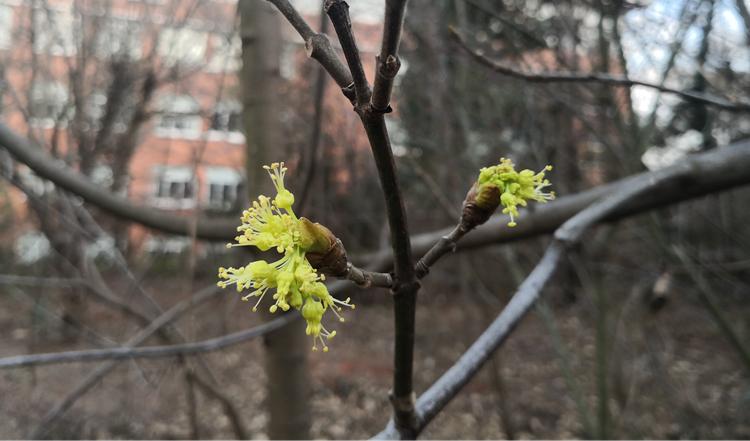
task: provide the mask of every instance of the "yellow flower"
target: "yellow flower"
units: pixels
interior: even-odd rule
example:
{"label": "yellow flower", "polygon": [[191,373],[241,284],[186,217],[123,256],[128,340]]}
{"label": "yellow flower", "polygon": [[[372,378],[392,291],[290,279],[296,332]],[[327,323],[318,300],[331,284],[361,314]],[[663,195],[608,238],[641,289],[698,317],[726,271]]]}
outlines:
{"label": "yellow flower", "polygon": [[253,290],[241,299],[248,302],[252,297],[259,297],[252,309],[255,312],[268,291],[275,290],[271,296],[275,301],[269,308],[269,312],[286,311],[292,308],[300,311],[307,324],[306,333],[313,337],[313,350],[317,350],[317,342],[321,343],[324,351],[329,351],[324,339],[332,339],[337,331],[328,331],[322,324],[323,315],[330,309],[340,321],[345,321],[339,313],[343,307],[355,308],[349,299],[341,301],[332,297],[324,283],[325,277],[312,267],[305,256],[308,251],[315,252],[321,247],[320,241],[311,236],[310,229],[313,224],[303,218],[298,218],[293,211],[294,196],[284,185],[285,168],[283,163],[276,163],[264,167],[269,173],[277,192],[274,200],[262,195],[242,215],[242,223],[237,229],[240,234],[234,239],[238,242],[227,247],[254,246],[263,251],[274,249],[283,255],[279,260],[269,263],[264,260],[255,261],[242,268],[219,268],[217,285],[223,288],[235,284],[238,292],[251,288]]}
{"label": "yellow flower", "polygon": [[480,192],[486,186],[495,186],[501,191],[500,204],[504,206],[503,213],[510,216],[509,226],[516,226],[515,218],[519,216],[518,206],[525,207],[530,200],[542,203],[555,199],[555,193],[542,191],[552,184],[545,177],[545,172],[552,170],[552,166],[548,165],[538,173],[528,169],[517,172],[512,161],[506,158],[501,158],[499,164],[481,169],[477,182]]}

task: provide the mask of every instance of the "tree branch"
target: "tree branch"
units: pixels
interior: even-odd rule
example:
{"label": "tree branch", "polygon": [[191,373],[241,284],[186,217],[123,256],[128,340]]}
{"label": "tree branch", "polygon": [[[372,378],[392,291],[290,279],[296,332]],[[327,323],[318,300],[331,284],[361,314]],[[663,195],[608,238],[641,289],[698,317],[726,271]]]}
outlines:
{"label": "tree branch", "polygon": [[624,87],[641,86],[654,89],[664,93],[674,94],[687,101],[698,102],[713,106],[723,110],[738,112],[750,112],[750,103],[744,102],[735,102],[708,94],[696,92],[678,90],[661,85],[638,80],[633,80],[624,76],[607,73],[588,72],[529,72],[520,70],[498,61],[488,58],[479,50],[471,48],[464,37],[457,30],[450,28],[451,34],[462,49],[481,64],[500,74],[530,82],[541,83],[568,82],[577,82],[582,83],[595,82]]}
{"label": "tree branch", "polygon": [[[319,160],[318,153],[322,139],[322,123],[324,110],[323,106],[325,98],[326,78],[326,73],[323,66],[318,66],[315,73],[315,79],[313,93],[313,119],[309,146],[306,159],[305,173],[302,182],[301,194],[297,200],[297,208],[298,212],[304,215],[307,202],[312,191],[312,186]],[[325,14],[321,13],[320,17],[321,35],[325,35],[327,31],[328,21]]]}
{"label": "tree branch", "polygon": [[[34,431],[28,436],[32,439],[37,439],[43,436],[49,431],[51,424],[80,398],[94,386],[117,365],[117,361],[110,361],[100,365],[92,371],[67,395],[61,400],[47,413]],[[124,343],[124,347],[134,347],[145,341],[163,327],[167,325],[192,308],[212,298],[222,292],[218,287],[212,286],[203,289],[190,298],[178,303],[158,317],[147,326],[134,335]]]}
{"label": "tree branch", "polygon": [[4,369],[65,363],[72,363],[91,362],[105,360],[124,360],[144,358],[159,358],[189,355],[215,351],[239,344],[274,331],[301,317],[297,314],[287,314],[268,322],[242,331],[202,341],[181,344],[140,347],[127,346],[111,348],[22,355],[0,358],[0,369]]}
{"label": "tree branch", "polygon": [[[160,358],[176,356],[191,355],[219,350],[242,343],[259,336],[265,335],[282,327],[301,317],[297,314],[287,314],[258,326],[230,334],[197,342],[143,347],[136,346],[192,308],[205,302],[224,291],[212,286],[199,291],[193,298],[180,302],[171,308],[130,339],[129,342],[138,341],[114,348],[72,351],[38,354],[30,354],[0,358],[0,369],[78,362],[90,362],[104,360],[118,360],[142,358]],[[351,268],[360,276],[350,276],[350,280],[354,279],[365,280],[369,279],[372,286],[380,286],[390,280],[389,274],[375,273],[354,267]],[[341,294],[350,285],[342,281],[338,281],[329,285],[329,292],[333,295]]]}
{"label": "tree branch", "polygon": [[417,277],[421,279],[429,273],[429,269],[433,265],[444,255],[450,252],[455,252],[458,242],[468,231],[460,220],[458,225],[449,233],[441,237],[424,255],[417,263],[415,267]]}
{"label": "tree branch", "polygon": [[[31,145],[29,141],[17,135],[4,124],[0,123],[0,145],[9,151],[15,159],[31,168],[38,175],[53,182],[58,186],[80,197],[98,207],[121,219],[136,222],[151,228],[174,234],[189,235],[191,231],[191,219],[151,207],[136,205],[125,199],[115,195],[90,181],[78,173],[44,153],[42,149]],[[231,240],[236,234],[237,220],[199,218],[197,225],[197,237],[209,240]]]}
{"label": "tree branch", "polygon": [[[545,285],[556,271],[563,257],[568,249],[578,243],[586,230],[612,213],[625,203],[632,201],[649,191],[659,188],[669,182],[678,182],[692,171],[690,167],[678,167],[668,172],[655,174],[651,179],[634,182],[584,209],[564,223],[555,233],[553,240],[540,261],[531,273],[519,287],[509,303],[487,329],[446,373],[437,380],[417,401],[417,409],[418,419],[417,434],[446,406],[475,375],[492,354],[506,339],[529,310],[540,295]],[[393,438],[399,435],[394,429],[395,425],[391,424],[375,438]]]}
{"label": "tree branch", "polygon": [[327,36],[323,33],[316,33],[312,29],[288,0],[267,0],[275,6],[295,29],[304,40],[308,56],[317,60],[331,76],[341,88],[343,93],[350,101],[354,102],[354,95],[352,75],[346,67],[339,59]]}
{"label": "tree branch", "polygon": [[[369,141],[378,172],[379,179],[386,203],[386,209],[391,235],[391,243],[395,260],[395,279],[392,285],[392,290],[394,301],[395,341],[394,350],[394,384],[390,396],[394,411],[394,418],[401,434],[406,437],[412,436],[416,423],[416,415],[414,411],[413,372],[416,296],[419,286],[413,266],[410,240],[403,199],[396,175],[396,169],[388,133],[382,111],[373,108],[370,102],[371,92],[363,70],[359,52],[352,31],[347,4],[341,0],[326,0],[326,9],[336,31],[354,79],[356,94],[355,110],[360,117]],[[389,40],[387,47],[395,51],[398,46],[399,34],[390,34],[387,28],[383,37]]]}
{"label": "tree branch", "polygon": [[242,422],[241,413],[237,411],[237,408],[229,397],[221,391],[216,388],[191,371],[188,371],[187,376],[208,395],[212,396],[221,403],[231,423],[236,436],[238,440],[250,439],[249,435]]}
{"label": "tree branch", "polygon": [[348,263],[347,270],[346,279],[351,281],[363,288],[375,287],[388,288],[393,288],[393,281],[391,275],[387,273],[374,272],[358,268],[350,263]]}
{"label": "tree branch", "polygon": [[[456,251],[467,250],[494,244],[511,242],[550,233],[580,211],[599,200],[643,180],[650,180],[663,173],[674,173],[685,168],[691,171],[682,175],[680,182],[670,182],[634,200],[624,204],[608,216],[604,221],[614,221],[659,207],[663,207],[731,188],[750,183],[750,139],[704,153],[689,155],[676,164],[658,171],[640,173],[541,205],[534,206],[522,211],[515,227],[507,227],[507,216],[500,214],[494,215],[488,222],[465,234],[456,245]],[[437,231],[415,235],[412,239],[414,254],[425,254],[437,245],[440,257],[453,250],[451,246],[438,244],[444,237],[452,235],[455,226]],[[371,268],[378,271],[387,271],[393,263],[392,250],[383,250],[361,256],[355,261],[372,263]],[[438,261],[432,257],[432,264]]]}
{"label": "tree branch", "polygon": [[337,35],[350,71],[353,79],[356,101],[356,106],[360,108],[369,105],[371,94],[370,86],[365,75],[356,41],[353,32],[348,10],[348,4],[342,0],[325,0],[325,9],[333,25]]}
{"label": "tree branch", "polygon": [[[40,176],[83,198],[88,202],[109,213],[154,229],[175,234],[186,235],[190,234],[189,219],[149,207],[137,206],[96,186],[82,176],[31,146],[30,142],[13,133],[8,127],[0,122],[0,146],[5,148],[19,161],[28,166]],[[702,171],[691,177],[690,185],[684,191],[679,188],[669,188],[652,193],[634,203],[628,204],[612,217],[617,219],[645,211],[747,183],[746,171],[750,168],[750,141],[741,141],[713,151],[691,156],[684,159]],[[518,227],[512,228],[506,227],[507,220],[501,215],[494,216],[485,224],[468,234],[457,246],[457,250],[469,249],[494,243],[503,243],[549,233],[583,208],[631,181],[647,178],[652,172],[645,172],[556,200],[550,203],[522,212]],[[221,219],[198,219],[197,238],[212,240],[231,240],[236,234],[237,220]],[[411,238],[415,254],[424,254],[442,237],[450,234],[451,228],[416,235]],[[356,261],[373,263],[372,271],[387,271],[393,266],[393,250],[383,250],[362,256]]]}
{"label": "tree branch", "polygon": [[386,0],[383,34],[380,54],[376,60],[376,72],[372,102],[372,107],[378,112],[389,112],[393,81],[400,68],[400,61],[398,57],[398,51],[404,19],[406,4],[406,0]]}

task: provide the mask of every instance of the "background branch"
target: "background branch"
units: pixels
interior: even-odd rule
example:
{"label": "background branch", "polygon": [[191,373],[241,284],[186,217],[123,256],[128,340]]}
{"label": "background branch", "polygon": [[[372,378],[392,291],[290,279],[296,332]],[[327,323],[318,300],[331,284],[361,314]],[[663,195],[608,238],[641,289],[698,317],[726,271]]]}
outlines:
{"label": "background branch", "polygon": [[738,112],[750,112],[750,103],[730,101],[726,99],[699,92],[684,91],[644,81],[630,79],[625,76],[593,72],[537,72],[523,71],[498,61],[487,58],[481,50],[471,48],[465,38],[456,29],[450,28],[451,34],[460,47],[473,58],[481,64],[500,74],[530,82],[543,83],[554,83],[558,82],[579,83],[593,82],[625,87],[641,86],[676,95],[685,100],[707,104],[724,110]]}
{"label": "background branch", "polygon": [[[121,197],[115,195],[90,181],[78,173],[44,153],[42,149],[32,146],[29,141],[19,136],[4,124],[0,123],[0,145],[9,151],[15,159],[31,168],[35,173],[78,196],[98,207],[121,219],[135,222],[165,232],[182,235],[190,235],[192,219],[163,211],[152,207],[136,205]],[[237,219],[210,219],[200,218],[197,223],[196,231],[197,237],[209,240],[231,240],[236,234]]]}
{"label": "background branch", "polygon": [[287,314],[266,323],[248,329],[223,336],[196,342],[171,345],[140,347],[127,346],[112,348],[23,355],[0,358],[0,369],[67,363],[91,362],[105,360],[125,360],[143,358],[159,358],[188,355],[215,351],[239,344],[274,331],[301,317],[296,314]]}

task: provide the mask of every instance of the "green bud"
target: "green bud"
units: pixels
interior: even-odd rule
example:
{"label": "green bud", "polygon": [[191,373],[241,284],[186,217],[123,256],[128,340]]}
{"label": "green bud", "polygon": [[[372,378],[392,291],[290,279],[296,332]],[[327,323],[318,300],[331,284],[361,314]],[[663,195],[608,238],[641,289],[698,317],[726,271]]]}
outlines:
{"label": "green bud", "polygon": [[314,223],[304,217],[301,217],[299,225],[300,235],[300,245],[306,252],[323,253],[328,251],[335,242],[336,238],[330,230],[324,226],[318,223]]}

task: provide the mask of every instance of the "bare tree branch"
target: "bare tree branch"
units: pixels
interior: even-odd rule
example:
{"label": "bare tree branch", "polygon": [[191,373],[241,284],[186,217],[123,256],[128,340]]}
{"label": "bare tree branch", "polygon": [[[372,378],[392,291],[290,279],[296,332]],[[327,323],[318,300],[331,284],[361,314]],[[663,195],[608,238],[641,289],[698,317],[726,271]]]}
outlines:
{"label": "bare tree branch", "polygon": [[[184,235],[189,234],[189,219],[148,207],[137,206],[98,187],[54,159],[33,148],[29,142],[15,134],[6,126],[0,123],[0,146],[4,147],[19,160],[41,176],[83,198],[94,205],[117,216],[125,212],[124,218],[158,230]],[[509,242],[552,232],[568,218],[603,196],[632,180],[644,179],[651,173],[645,172],[630,177],[559,199],[548,204],[527,210],[521,216],[522,222],[515,228],[506,227],[504,216],[497,215],[469,234],[456,249],[467,249],[494,243]],[[618,218],[642,212],[654,207],[667,205],[746,183],[746,176],[742,173],[750,168],[750,141],[742,141],[711,152],[685,158],[704,172],[691,178],[691,183],[684,192],[677,188],[672,188],[650,194],[646,197],[626,206],[624,212],[613,217]],[[208,220],[200,219],[197,228],[199,238],[214,240],[231,240],[236,233],[236,219]],[[415,254],[424,254],[442,237],[448,235],[455,228],[450,228],[416,235],[411,238]],[[384,271],[390,269],[393,261],[391,250],[383,250],[358,257],[357,262],[374,262],[373,271]],[[746,169],[737,168],[732,164],[742,164]],[[138,213],[130,217],[131,210]]]}
{"label": "bare tree branch", "polygon": [[[608,216],[605,221],[613,221],[644,212],[657,207],[662,207],[750,183],[750,139],[704,153],[687,156],[675,165],[658,171],[641,173],[578,193],[560,198],[547,204],[533,206],[521,212],[517,227],[507,227],[507,217],[501,214],[495,215],[487,222],[468,233],[456,245],[456,250],[466,250],[486,246],[493,243],[506,243],[550,233],[577,213],[593,203],[639,181],[653,179],[654,175],[685,167],[691,169],[691,173],[685,174],[680,182],[670,182],[634,200],[624,204]],[[440,249],[440,257],[453,250],[450,241],[443,245],[436,244],[445,236],[450,236],[455,227],[412,236],[414,254],[424,254],[437,245]],[[393,261],[392,252],[388,249],[358,257],[357,262],[372,262],[371,268],[378,271],[388,271]]]}
{"label": "bare tree branch", "polygon": [[447,234],[441,237],[424,255],[416,264],[416,271],[417,277],[421,279],[429,273],[429,269],[433,265],[444,255],[450,252],[455,252],[458,241],[469,231],[460,220],[457,226]]}
{"label": "bare tree branch", "polygon": [[[42,419],[37,427],[28,436],[32,439],[37,439],[45,435],[49,430],[53,422],[94,386],[117,365],[117,361],[110,361],[100,365],[92,371],[67,395],[54,406]],[[222,290],[214,285],[200,291],[190,298],[175,305],[129,339],[124,343],[124,347],[134,347],[145,341],[162,328],[175,320],[184,313],[219,294]]]}
{"label": "bare tree branch", "polygon": [[346,278],[361,287],[366,288],[370,287],[393,288],[393,281],[391,275],[387,273],[374,272],[358,268],[350,263],[348,262]]}
{"label": "bare tree branch", "polygon": [[[555,231],[553,241],[538,264],[520,286],[508,304],[494,321],[449,370],[434,383],[417,401],[418,424],[417,434],[446,406],[475,375],[492,354],[506,340],[540,295],[545,285],[555,272],[567,250],[578,243],[586,230],[613,213],[624,204],[671,182],[678,182],[692,172],[692,168],[683,164],[654,174],[648,179],[633,182],[629,185],[587,207],[571,218]],[[375,437],[392,439],[401,435],[390,422],[388,428]]]}
{"label": "bare tree branch", "polygon": [[[297,200],[297,208],[298,212],[304,215],[307,202],[312,191],[312,185],[317,170],[319,150],[322,139],[322,123],[324,110],[323,107],[325,98],[326,78],[326,72],[321,64],[316,70],[313,94],[313,119],[309,147],[307,153],[306,164],[304,168],[304,176],[302,180],[301,194]],[[329,21],[327,19],[325,14],[321,12],[320,17],[320,34],[325,35],[327,31]]]}
{"label": "bare tree branch", "polygon": [[356,102],[356,106],[359,108],[369,105],[372,92],[364,71],[360,55],[353,32],[348,10],[348,4],[342,0],[325,0],[325,9],[334,27],[353,78]]}
{"label": "bare tree branch", "polygon": [[328,38],[324,33],[316,33],[312,29],[293,6],[286,0],[267,0],[271,3],[279,10],[305,41],[308,56],[317,60],[326,70],[341,88],[345,96],[354,102],[354,91],[352,75],[346,67],[339,59]]}
{"label": "bare tree branch", "polygon": [[236,407],[229,397],[221,391],[215,388],[193,372],[188,372],[189,378],[207,394],[213,397],[221,403],[231,423],[237,439],[243,440],[250,438],[246,429],[242,421],[241,414],[237,411]]}
{"label": "bare tree branch", "polygon": [[[713,291],[702,275],[698,269],[690,271],[685,271],[698,288],[697,293],[698,298],[709,313],[719,329],[737,353],[742,362],[746,372],[750,373],[750,351],[743,342],[741,337],[733,328],[730,321],[724,314],[714,300]],[[684,249],[678,245],[674,245],[673,248],[674,253],[682,263],[688,265],[692,264],[690,257]]]}
{"label": "bare tree branch", "polygon": [[410,238],[403,199],[397,177],[395,163],[383,113],[376,111],[370,106],[360,114],[371,146],[386,204],[386,208],[391,236],[391,243],[395,264],[395,280],[393,286],[395,333],[394,358],[394,382],[391,397],[398,428],[407,436],[411,433],[415,424],[413,382],[413,367],[416,299],[419,283],[414,270]]}
{"label": "bare tree branch", "polygon": [[744,24],[745,29],[744,30],[746,42],[747,45],[750,46],[750,11],[747,6],[744,0],[735,0],[736,5]]}
{"label": "bare tree branch", "polygon": [[376,58],[376,72],[372,102],[372,106],[376,111],[385,112],[390,111],[390,99],[393,85],[393,81],[400,68],[400,61],[398,57],[398,50],[400,42],[406,6],[406,0],[386,0],[384,24],[384,28],[380,55]]}
{"label": "bare tree branch", "polygon": [[638,80],[630,79],[624,76],[606,73],[588,72],[529,72],[520,70],[498,61],[488,58],[481,50],[473,49],[459,32],[451,27],[451,34],[463,50],[481,64],[500,74],[530,82],[541,83],[569,82],[573,83],[595,82],[624,87],[641,86],[676,95],[685,100],[707,104],[723,110],[738,112],[750,112],[750,103],[744,102],[735,102],[722,98],[703,93],[679,90],[661,85]]}
{"label": "bare tree branch", "polygon": [[[355,110],[360,117],[368,138],[375,162],[386,204],[386,209],[391,235],[391,243],[395,260],[395,278],[392,288],[394,303],[395,337],[394,358],[394,384],[390,396],[394,411],[394,417],[398,428],[405,437],[411,436],[416,426],[416,415],[414,411],[413,374],[414,337],[416,302],[416,294],[419,288],[413,265],[410,239],[401,189],[397,180],[395,163],[382,109],[375,109],[371,102],[372,93],[364,73],[360,56],[351,27],[347,4],[341,0],[326,0],[326,10],[334,26],[353,77],[356,94]],[[399,33],[393,34],[394,29],[400,30],[400,23],[403,19],[403,7],[392,3],[391,8],[390,28],[384,29],[384,40],[388,40],[387,48],[395,52],[398,46]],[[400,15],[399,21],[394,19],[393,14]]]}
{"label": "bare tree branch", "polygon": [[297,314],[285,314],[279,318],[245,330],[206,340],[181,344],[139,347],[127,346],[111,348],[22,355],[0,358],[0,369],[67,363],[91,362],[105,360],[125,360],[143,358],[161,358],[202,353],[215,351],[239,344],[274,331],[301,317]]}
{"label": "bare tree branch", "polygon": [[[0,123],[0,145],[9,151],[16,160],[25,164],[40,176],[53,182],[58,186],[75,194],[90,203],[122,219],[133,221],[158,230],[174,234],[190,235],[192,219],[149,207],[136,205],[103,189],[71,169],[47,155],[40,148],[36,148],[26,140],[16,134],[4,124]],[[197,237],[209,240],[231,240],[236,234],[237,221],[233,219],[210,219],[200,218],[197,225]]]}

